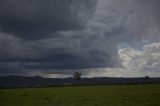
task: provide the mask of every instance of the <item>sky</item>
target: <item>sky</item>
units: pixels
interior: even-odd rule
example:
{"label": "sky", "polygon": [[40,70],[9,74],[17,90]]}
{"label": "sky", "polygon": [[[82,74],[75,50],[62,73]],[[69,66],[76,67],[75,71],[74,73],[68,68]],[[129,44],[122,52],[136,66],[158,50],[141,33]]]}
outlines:
{"label": "sky", "polygon": [[10,75],[39,76],[57,78],[72,77],[74,72],[81,72],[83,77],[142,77],[147,75],[153,77],[160,77],[160,5],[160,0],[13,0],[0,0],[0,76]]}

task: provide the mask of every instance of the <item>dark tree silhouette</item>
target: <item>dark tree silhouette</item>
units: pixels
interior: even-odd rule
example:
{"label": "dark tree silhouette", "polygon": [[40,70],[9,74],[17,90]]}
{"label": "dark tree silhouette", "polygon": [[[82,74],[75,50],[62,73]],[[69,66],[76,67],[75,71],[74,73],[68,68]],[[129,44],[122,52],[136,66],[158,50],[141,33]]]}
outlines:
{"label": "dark tree silhouette", "polygon": [[147,81],[151,78],[149,76],[145,76],[144,79],[146,81]]}
{"label": "dark tree silhouette", "polygon": [[75,72],[73,75],[73,76],[76,80],[80,80],[81,78],[81,73],[79,72]]}

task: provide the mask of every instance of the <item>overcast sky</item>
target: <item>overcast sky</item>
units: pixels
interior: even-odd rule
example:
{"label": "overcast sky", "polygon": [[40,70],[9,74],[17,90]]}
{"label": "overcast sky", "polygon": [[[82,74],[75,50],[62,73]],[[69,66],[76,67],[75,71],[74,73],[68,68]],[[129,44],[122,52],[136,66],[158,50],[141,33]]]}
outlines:
{"label": "overcast sky", "polygon": [[82,73],[83,77],[139,77],[147,75],[154,77],[160,77],[160,4],[160,0],[0,0],[0,75],[18,75],[33,76],[37,75],[45,77],[70,77],[74,72],[78,71]]}

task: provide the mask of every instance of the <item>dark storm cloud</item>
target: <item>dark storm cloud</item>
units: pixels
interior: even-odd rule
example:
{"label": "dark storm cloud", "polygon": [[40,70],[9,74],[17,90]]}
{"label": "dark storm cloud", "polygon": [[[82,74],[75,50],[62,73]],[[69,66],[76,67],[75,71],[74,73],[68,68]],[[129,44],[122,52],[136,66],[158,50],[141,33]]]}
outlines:
{"label": "dark storm cloud", "polygon": [[[109,54],[95,50],[79,50],[84,52],[77,52],[77,48],[76,47],[72,48],[62,43],[62,47],[59,47],[57,48],[58,45],[52,46],[53,47],[48,47],[49,44],[45,44],[44,41],[42,46],[42,42],[34,42],[34,44],[30,43],[24,44],[26,43],[14,42],[13,41],[5,47],[0,47],[4,50],[1,50],[0,54],[0,62],[7,64],[9,63],[11,64],[18,63],[17,68],[19,67],[23,67],[25,69],[78,69],[89,68],[104,67],[108,66],[112,67],[111,58]],[[85,48],[81,48],[79,49],[83,49]]]}
{"label": "dark storm cloud", "polygon": [[160,24],[156,24],[159,22],[159,6],[156,4],[159,4],[159,0],[143,0],[139,1],[131,0],[13,0],[0,0],[0,74],[31,74],[36,73],[47,74],[47,72],[53,74],[59,73],[61,74],[65,73],[71,74],[75,70],[82,71],[88,73],[87,69],[106,68],[119,68],[122,66],[118,51],[120,43],[126,42],[130,44],[136,39],[142,38],[141,39],[145,38],[146,34],[146,30],[151,29],[158,28]]}
{"label": "dark storm cloud", "polygon": [[86,23],[86,22],[93,12],[95,7],[96,3],[97,0],[50,0],[14,0],[16,1],[10,0],[1,0],[0,3],[0,30],[6,33],[8,33],[21,38],[28,39],[38,39],[48,37],[50,34],[55,35],[55,33],[59,31],[74,30],[79,30],[84,28]]}

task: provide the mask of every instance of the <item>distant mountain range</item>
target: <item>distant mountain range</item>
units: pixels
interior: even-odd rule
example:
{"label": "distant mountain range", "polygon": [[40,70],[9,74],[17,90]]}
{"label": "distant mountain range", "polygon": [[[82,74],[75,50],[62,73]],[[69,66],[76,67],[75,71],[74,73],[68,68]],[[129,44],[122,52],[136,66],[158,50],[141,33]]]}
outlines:
{"label": "distant mountain range", "polygon": [[19,76],[2,76],[4,77],[0,77],[0,88],[7,88],[24,87],[34,87],[51,86],[62,86],[79,85],[99,85],[116,84],[136,84],[153,83],[160,83],[160,78],[128,78],[117,78],[111,77],[93,78],[83,78],[80,80],[79,81],[73,78],[45,78],[38,76],[33,77]]}

